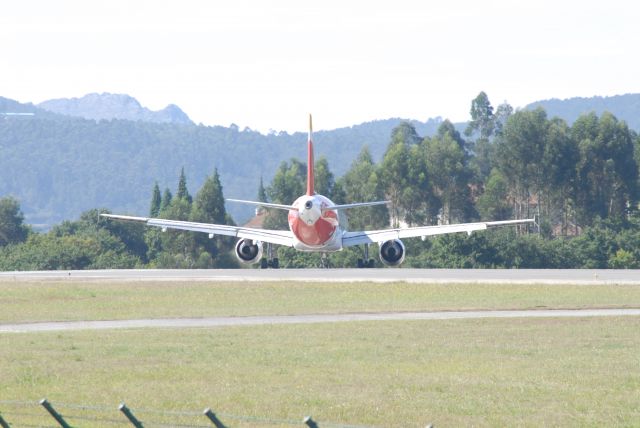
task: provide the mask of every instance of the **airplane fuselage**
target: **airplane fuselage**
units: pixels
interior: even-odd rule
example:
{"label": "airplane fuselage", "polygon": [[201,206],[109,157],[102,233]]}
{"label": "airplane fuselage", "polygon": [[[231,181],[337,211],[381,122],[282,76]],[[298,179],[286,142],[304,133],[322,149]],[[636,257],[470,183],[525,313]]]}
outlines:
{"label": "airplane fuselage", "polygon": [[342,226],[344,214],[336,210],[326,209],[334,206],[333,202],[323,195],[316,194],[312,195],[304,195],[300,197],[291,205],[298,209],[288,211],[288,219],[289,227],[294,236],[294,248],[303,251],[328,251],[326,252],[338,251],[342,249]]}

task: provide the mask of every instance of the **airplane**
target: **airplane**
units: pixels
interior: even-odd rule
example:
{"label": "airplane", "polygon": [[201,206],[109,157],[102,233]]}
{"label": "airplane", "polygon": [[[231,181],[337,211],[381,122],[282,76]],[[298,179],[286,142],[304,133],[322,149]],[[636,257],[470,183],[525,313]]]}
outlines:
{"label": "airplane", "polygon": [[[346,247],[364,245],[364,257],[356,262],[358,267],[374,267],[375,260],[369,258],[369,245],[378,243],[380,260],[384,266],[398,266],[405,260],[406,252],[402,239],[420,237],[424,240],[427,236],[463,232],[470,234],[475,231],[510,225],[535,224],[535,219],[527,219],[399,228],[364,231],[345,231],[346,217],[344,211],[354,208],[389,204],[389,201],[380,201],[344,204],[336,205],[328,198],[315,192],[314,181],[314,156],[312,134],[312,120],[309,114],[309,128],[307,148],[307,172],[306,193],[295,200],[291,205],[232,199],[228,201],[288,211],[288,220],[289,230],[274,230],[163,219],[110,214],[101,215],[111,219],[144,223],[148,226],[159,227],[163,232],[169,229],[185,230],[206,233],[212,238],[216,235],[230,236],[240,238],[235,245],[235,254],[238,260],[245,264],[260,263],[261,268],[279,268],[279,259],[273,256],[273,245],[289,246],[301,251],[322,253],[323,266],[327,266],[326,257],[327,253],[339,251]],[[263,257],[263,245],[267,244],[267,256]]]}

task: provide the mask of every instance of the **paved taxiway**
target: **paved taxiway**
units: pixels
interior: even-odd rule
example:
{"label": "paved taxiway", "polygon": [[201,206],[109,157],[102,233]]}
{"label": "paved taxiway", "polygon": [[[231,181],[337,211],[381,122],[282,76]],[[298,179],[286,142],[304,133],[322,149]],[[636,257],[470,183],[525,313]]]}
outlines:
{"label": "paved taxiway", "polygon": [[603,317],[640,316],[640,309],[584,309],[580,310],[523,310],[499,311],[415,312],[371,313],[272,316],[222,317],[200,318],[152,319],[100,321],[44,322],[34,323],[0,324],[0,333],[54,332],[60,331],[122,329],[157,328],[204,328],[238,326],[248,326],[282,324],[306,324],[369,321],[442,320],[494,318],[548,318]]}
{"label": "paved taxiway", "polygon": [[79,280],[193,281],[317,281],[349,282],[358,281],[391,282],[397,281],[443,283],[519,283],[578,284],[631,284],[640,285],[640,270],[567,270],[507,269],[400,269],[287,269],[271,270],[249,269],[173,270],[154,269],[140,270],[102,270],[70,271],[14,272],[0,272],[0,280],[58,280],[62,279]]}

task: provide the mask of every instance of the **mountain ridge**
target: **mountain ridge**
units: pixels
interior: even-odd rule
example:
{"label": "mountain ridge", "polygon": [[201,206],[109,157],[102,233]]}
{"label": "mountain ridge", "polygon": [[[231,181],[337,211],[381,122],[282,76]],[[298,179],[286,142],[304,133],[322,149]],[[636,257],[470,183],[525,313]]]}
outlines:
{"label": "mountain ridge", "polygon": [[524,109],[534,109],[538,107],[543,107],[547,113],[548,117],[552,117],[556,116],[562,118],[570,125],[582,114],[590,112],[595,112],[598,116],[607,111],[611,113],[620,120],[624,120],[630,128],[636,131],[640,131],[640,94],[628,93],[623,95],[605,96],[581,97],[574,97],[563,99],[553,98],[544,100],[536,101],[525,106]]}
{"label": "mountain ridge", "polygon": [[92,120],[109,120],[118,119],[159,123],[189,124],[194,122],[175,104],[169,104],[164,109],[153,111],[141,105],[137,99],[126,94],[106,93],[91,93],[78,98],[62,98],[47,100],[36,105],[40,108],[55,113],[73,117],[79,117]]}

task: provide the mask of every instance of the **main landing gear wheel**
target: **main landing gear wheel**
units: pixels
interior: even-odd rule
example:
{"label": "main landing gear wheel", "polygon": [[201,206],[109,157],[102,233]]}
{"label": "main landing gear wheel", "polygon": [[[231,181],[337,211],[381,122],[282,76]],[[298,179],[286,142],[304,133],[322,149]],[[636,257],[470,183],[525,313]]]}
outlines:
{"label": "main landing gear wheel", "polygon": [[374,259],[364,260],[360,258],[358,259],[357,260],[357,267],[360,268],[371,268],[375,267],[375,261]]}
{"label": "main landing gear wheel", "polygon": [[266,258],[262,258],[260,262],[260,267],[261,269],[265,269],[269,268],[278,269],[279,267],[279,260],[277,257],[270,260]]}
{"label": "main landing gear wheel", "polygon": [[262,258],[260,262],[260,267],[261,269],[265,269],[269,268],[278,269],[279,267],[279,260],[277,257],[273,257],[273,251],[272,244],[268,243],[270,244],[267,244],[267,256],[266,258]]}
{"label": "main landing gear wheel", "polygon": [[324,268],[329,268],[331,267],[327,253],[322,253],[321,256],[321,268],[326,269]]}
{"label": "main landing gear wheel", "polygon": [[357,267],[360,268],[373,268],[375,265],[375,260],[371,258],[369,258],[369,244],[364,244],[364,258],[358,258],[357,261]]}

